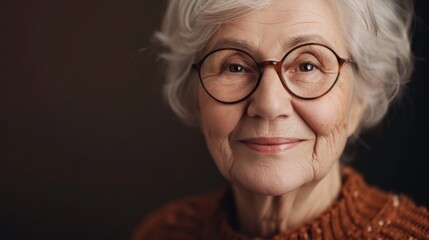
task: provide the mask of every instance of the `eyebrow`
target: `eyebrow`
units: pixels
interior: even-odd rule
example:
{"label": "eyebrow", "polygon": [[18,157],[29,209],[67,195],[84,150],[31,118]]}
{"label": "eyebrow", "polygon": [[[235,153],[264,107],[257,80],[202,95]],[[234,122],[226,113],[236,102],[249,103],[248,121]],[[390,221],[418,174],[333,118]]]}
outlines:
{"label": "eyebrow", "polygon": [[[316,34],[307,34],[309,35],[305,35],[295,36],[287,40],[287,41],[283,46],[283,50],[287,51],[299,45],[309,43],[320,43],[325,45],[329,47],[331,47],[331,46],[327,40],[321,36]],[[215,44],[213,49],[215,49],[227,47],[231,47],[236,48],[247,51],[251,51],[255,49],[254,48],[248,41],[239,39],[229,38],[224,38],[219,41]]]}
{"label": "eyebrow", "polygon": [[289,49],[302,44],[311,43],[317,43],[325,45],[329,47],[331,47],[331,46],[327,40],[321,36],[316,34],[312,34],[308,35],[303,35],[294,37],[289,40],[285,47],[287,48],[285,49]]}

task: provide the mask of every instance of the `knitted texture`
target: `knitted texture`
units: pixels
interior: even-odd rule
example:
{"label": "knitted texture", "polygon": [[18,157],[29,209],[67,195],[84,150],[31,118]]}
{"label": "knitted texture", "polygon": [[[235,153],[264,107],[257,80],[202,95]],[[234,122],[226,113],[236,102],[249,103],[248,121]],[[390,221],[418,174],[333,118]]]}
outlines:
{"label": "knitted texture", "polygon": [[[343,184],[339,196],[335,202],[317,218],[297,229],[282,232],[270,239],[276,240],[297,239],[295,240],[308,239],[404,239],[408,240],[423,239],[429,239],[429,211],[422,207],[417,207],[408,197],[384,192],[376,188],[367,186],[361,176],[350,168],[342,168],[343,176]],[[239,233],[230,223],[231,215],[234,211],[234,205],[231,191],[227,188],[217,192],[199,196],[195,196],[172,202],[166,205],[159,210],[150,214],[136,230],[133,236],[132,240],[191,240],[195,239],[214,240],[260,240],[265,238],[249,237]]]}

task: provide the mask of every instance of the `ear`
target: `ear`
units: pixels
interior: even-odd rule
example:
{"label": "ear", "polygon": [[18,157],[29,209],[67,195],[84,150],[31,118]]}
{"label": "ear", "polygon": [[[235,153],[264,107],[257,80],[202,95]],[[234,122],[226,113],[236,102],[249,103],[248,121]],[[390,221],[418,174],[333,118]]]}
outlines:
{"label": "ear", "polygon": [[367,106],[367,102],[366,101],[355,96],[351,105],[351,109],[349,113],[348,120],[347,129],[347,133],[348,137],[355,133],[361,121],[363,114],[365,111]]}

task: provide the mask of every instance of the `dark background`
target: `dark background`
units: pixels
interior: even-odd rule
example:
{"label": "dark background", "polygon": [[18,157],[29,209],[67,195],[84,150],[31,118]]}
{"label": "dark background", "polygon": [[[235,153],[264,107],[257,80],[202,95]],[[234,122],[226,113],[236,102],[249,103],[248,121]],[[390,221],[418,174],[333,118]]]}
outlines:
{"label": "dark background", "polygon": [[[169,199],[212,190],[224,183],[207,153],[204,141],[198,130],[188,128],[181,124],[166,106],[161,95],[162,77],[149,39],[159,26],[165,2],[135,0],[117,1],[9,1],[0,2],[0,239],[129,239],[133,229],[147,212]],[[428,117],[429,103],[427,78],[429,74],[428,9],[422,0],[416,2],[417,16],[413,49],[417,58],[416,70],[408,90],[408,96],[399,106],[392,109],[381,127],[362,137],[363,144],[358,147],[358,159],[351,164],[363,172],[369,182],[391,191],[408,194],[419,204],[429,206]]]}

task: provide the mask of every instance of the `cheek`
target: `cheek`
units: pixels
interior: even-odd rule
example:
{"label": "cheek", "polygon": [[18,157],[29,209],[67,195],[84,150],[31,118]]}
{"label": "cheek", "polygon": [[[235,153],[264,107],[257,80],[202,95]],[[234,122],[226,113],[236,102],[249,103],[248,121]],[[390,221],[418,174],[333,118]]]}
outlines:
{"label": "cheek", "polygon": [[297,102],[295,105],[296,109],[309,127],[319,136],[326,136],[331,135],[333,131],[340,132],[344,131],[345,135],[347,131],[347,124],[350,108],[351,110],[351,104],[352,90],[349,85],[344,82],[343,84],[339,84],[326,95],[316,100],[303,102]]}
{"label": "cheek", "polygon": [[201,125],[206,141],[208,149],[221,173],[228,179],[230,179],[229,173],[233,164],[232,153],[229,137],[237,126],[241,118],[243,110],[243,106],[240,104],[228,105],[219,103],[206,94],[206,92],[200,88],[198,92],[200,115]]}
{"label": "cheek", "polygon": [[320,179],[325,176],[334,163],[338,161],[344,149],[348,136],[348,124],[349,114],[351,107],[352,90],[348,85],[345,84],[339,85],[329,93],[321,98],[311,101],[301,101],[296,103],[295,106],[296,110],[308,126],[311,128],[315,135],[315,139],[312,158],[313,166],[315,170],[315,179]]}
{"label": "cheek", "polygon": [[204,90],[203,91],[200,86],[198,93],[201,124],[203,128],[205,134],[212,137],[223,138],[227,138],[233,130],[237,125],[240,120],[242,114],[242,110],[239,104],[230,105],[224,104],[219,103],[206,94]]}
{"label": "cheek", "polygon": [[334,129],[342,129],[346,127],[345,122],[345,113],[342,108],[341,104],[327,103],[321,103],[316,104],[316,103],[305,104],[307,105],[304,107],[299,107],[300,111],[298,110],[300,114],[306,123],[314,132],[318,136],[326,136],[330,134]]}

